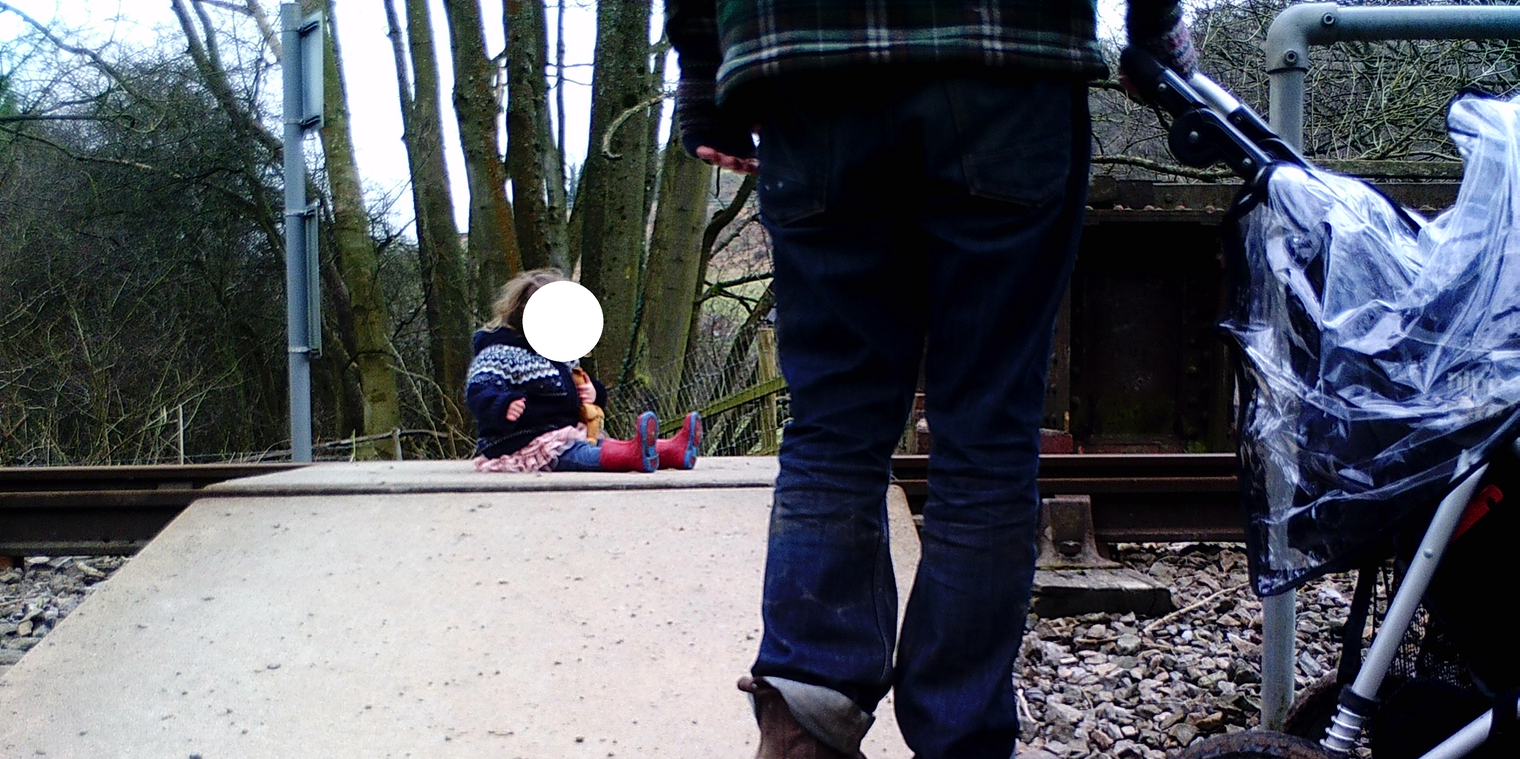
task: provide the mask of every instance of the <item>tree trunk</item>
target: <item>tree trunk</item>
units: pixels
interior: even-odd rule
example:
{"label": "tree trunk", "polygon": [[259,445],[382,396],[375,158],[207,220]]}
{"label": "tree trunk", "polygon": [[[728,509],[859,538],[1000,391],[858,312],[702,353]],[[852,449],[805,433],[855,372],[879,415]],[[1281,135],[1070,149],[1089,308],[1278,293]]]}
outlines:
{"label": "tree trunk", "polygon": [[[332,240],[350,308],[345,320],[352,324],[354,362],[359,376],[364,435],[379,434],[400,426],[399,396],[390,340],[390,318],[385,295],[379,283],[377,251],[369,232],[369,217],[363,202],[360,180],[353,149],[346,98],[346,82],[340,63],[333,0],[322,0],[327,22],[324,73],[325,125],[320,134],[324,152],[332,206]],[[358,452],[361,458],[375,458],[387,449],[367,446]]]}
{"label": "tree trunk", "polygon": [[679,135],[673,128],[665,149],[660,177],[658,204],[645,275],[643,319],[640,329],[644,348],[639,372],[662,402],[658,412],[663,415],[677,413],[675,393],[681,384],[683,363],[690,331],[690,317],[700,281],[703,231],[707,221],[707,197],[713,169],[702,161],[689,157],[681,147]]}
{"label": "tree trunk", "polygon": [[478,0],[444,0],[444,8],[450,34],[454,76],[453,97],[470,192],[468,252],[472,265],[475,312],[478,317],[486,317],[499,287],[524,268],[524,258],[520,253],[518,234],[514,227],[513,210],[505,191],[506,175],[501,158],[497,127],[498,103],[492,88],[494,65],[487,55]]}
{"label": "tree trunk", "polygon": [[[240,139],[252,140],[269,152],[270,163],[277,164],[283,160],[283,143],[260,120],[246,101],[238,96],[233,90],[218,46],[213,22],[200,4],[194,6],[199,28],[184,0],[172,0],[171,5],[186,38],[189,54],[204,84],[227,116]],[[260,178],[265,165],[249,160],[236,175],[248,192],[255,216],[266,233],[268,244],[283,257],[284,233],[276,234],[281,216],[274,204],[275,196]]]}
{"label": "tree trunk", "polygon": [[[693,339],[699,329],[703,304],[707,269],[719,234],[740,215],[758,183],[757,176],[751,175],[744,178],[730,203],[711,217],[703,231],[693,300],[689,313],[688,337],[683,365],[683,378],[690,377],[695,373],[699,359],[694,349],[698,342]],[[678,402],[684,407],[712,400],[711,398],[695,398],[683,396]]]}
{"label": "tree trunk", "polygon": [[392,0],[385,0],[397,69],[404,128],[416,212],[419,260],[424,281],[425,313],[429,328],[432,375],[441,399],[443,424],[450,433],[469,431],[461,397],[468,364],[470,332],[463,261],[443,154],[437,63],[433,45],[431,23],[426,0],[406,0],[407,24],[406,36],[415,88],[408,85],[406,58]]}
{"label": "tree trunk", "polygon": [[[612,385],[621,384],[629,372],[641,254],[645,236],[645,169],[648,133],[646,124],[648,79],[650,0],[604,0],[598,4],[598,37],[594,59],[590,139],[576,209],[580,218],[581,282],[599,298],[604,312],[604,333],[587,364]],[[614,158],[603,153],[604,143]]]}
{"label": "tree trunk", "polygon": [[530,268],[539,268],[565,262],[565,222],[562,202],[558,214],[552,212],[549,202],[550,189],[555,179],[548,163],[554,151],[548,139],[548,110],[545,59],[547,52],[546,16],[543,0],[506,0],[504,18],[507,46],[508,104],[507,108],[508,160],[514,193],[516,221],[523,252],[524,264]]}
{"label": "tree trunk", "polygon": [[584,175],[585,161],[573,168],[567,176],[567,195],[569,199],[569,213],[567,219],[567,243],[568,263],[571,271],[578,271],[581,260],[582,244],[582,232],[584,228],[584,206],[581,202],[584,197]]}
{"label": "tree trunk", "polygon": [[[569,275],[578,261],[578,240],[573,243],[570,238],[570,199],[567,194],[568,176],[565,161],[565,138],[564,63],[566,47],[564,37],[565,1],[559,0],[556,4],[556,49],[555,80],[556,122],[559,126],[552,143],[550,156],[546,163],[551,179],[547,194],[549,211],[555,218],[563,221],[563,245],[556,250],[563,255],[553,263]],[[550,132],[550,124],[546,113],[541,128],[547,136]]]}
{"label": "tree trunk", "polygon": [[[647,200],[655,201],[662,168],[658,135],[664,109],[664,101],[663,98],[654,101],[648,110],[647,125],[645,191]],[[650,49],[651,69],[646,97],[652,98],[663,93],[667,54],[671,46],[663,36],[661,40]],[[656,203],[649,201],[645,224],[647,229],[653,225]]]}
{"label": "tree trunk", "polygon": [[240,101],[237,93],[233,89],[220,56],[214,25],[204,9],[197,1],[193,7],[203,29],[203,33],[197,30],[185,0],[171,0],[171,9],[175,14],[186,37],[190,55],[205,85],[241,135],[255,139],[278,160],[282,155],[282,141],[263,124],[245,102]]}
{"label": "tree trunk", "polygon": [[[357,352],[353,309],[349,291],[338,265],[339,254],[330,231],[321,241],[324,253],[320,265],[320,277],[326,296],[323,312],[323,356],[312,364],[314,373],[319,370],[332,377],[331,382],[340,395],[335,401],[331,415],[337,422],[333,425],[335,438],[362,434],[364,427],[363,392],[356,358]],[[327,214],[322,217],[328,229],[332,229],[332,216]]]}

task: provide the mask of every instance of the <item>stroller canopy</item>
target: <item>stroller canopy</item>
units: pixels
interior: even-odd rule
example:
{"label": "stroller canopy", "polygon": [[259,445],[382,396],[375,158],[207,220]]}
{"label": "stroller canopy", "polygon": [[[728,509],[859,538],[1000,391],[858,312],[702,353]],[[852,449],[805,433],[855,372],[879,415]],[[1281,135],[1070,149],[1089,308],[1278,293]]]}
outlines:
{"label": "stroller canopy", "polygon": [[1520,399],[1520,101],[1463,94],[1450,105],[1447,127],[1466,164],[1456,205],[1427,223],[1362,182],[1315,169],[1277,164],[1262,189],[1242,197],[1237,208],[1231,278],[1234,292],[1224,326],[1241,348],[1240,456],[1252,577],[1259,595],[1282,593],[1327,572],[1348,568],[1366,550],[1416,514],[1426,514],[1447,490],[1515,435],[1516,406]]}

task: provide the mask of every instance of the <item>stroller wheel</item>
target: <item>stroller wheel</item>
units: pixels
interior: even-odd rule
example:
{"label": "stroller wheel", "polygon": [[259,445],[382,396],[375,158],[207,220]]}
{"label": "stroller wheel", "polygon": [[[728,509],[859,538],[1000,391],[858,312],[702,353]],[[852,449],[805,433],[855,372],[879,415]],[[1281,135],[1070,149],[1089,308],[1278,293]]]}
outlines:
{"label": "stroller wheel", "polygon": [[1338,710],[1338,700],[1341,689],[1336,672],[1330,672],[1302,691],[1293,702],[1285,716],[1282,732],[1314,742],[1324,738],[1333,718]]}
{"label": "stroller wheel", "polygon": [[1195,742],[1180,754],[1176,759],[1328,759],[1329,754],[1317,744],[1296,736],[1266,731],[1253,730],[1244,732],[1217,736]]}

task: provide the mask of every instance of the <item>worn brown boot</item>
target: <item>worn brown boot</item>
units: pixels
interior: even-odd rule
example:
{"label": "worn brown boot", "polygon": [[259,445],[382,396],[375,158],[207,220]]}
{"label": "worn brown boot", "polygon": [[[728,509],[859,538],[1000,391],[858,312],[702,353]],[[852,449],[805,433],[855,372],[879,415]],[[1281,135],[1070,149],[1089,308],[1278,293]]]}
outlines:
{"label": "worn brown boot", "polygon": [[738,682],[738,689],[754,696],[761,741],[755,759],[866,759],[858,750],[853,756],[848,756],[826,744],[803,728],[792,714],[779,690],[745,675]]}

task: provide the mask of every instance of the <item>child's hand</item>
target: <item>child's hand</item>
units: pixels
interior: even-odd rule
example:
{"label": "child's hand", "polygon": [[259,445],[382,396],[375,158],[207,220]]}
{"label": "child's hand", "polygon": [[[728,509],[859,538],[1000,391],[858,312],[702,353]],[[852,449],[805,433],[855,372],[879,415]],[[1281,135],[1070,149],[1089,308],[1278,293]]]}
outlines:
{"label": "child's hand", "polygon": [[522,415],[525,407],[525,399],[520,398],[510,403],[505,415],[506,420],[510,422],[515,421]]}
{"label": "child's hand", "polygon": [[577,386],[578,395],[582,403],[594,403],[596,396],[596,388],[589,382],[585,384]]}

